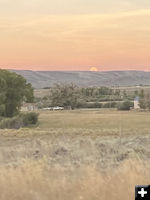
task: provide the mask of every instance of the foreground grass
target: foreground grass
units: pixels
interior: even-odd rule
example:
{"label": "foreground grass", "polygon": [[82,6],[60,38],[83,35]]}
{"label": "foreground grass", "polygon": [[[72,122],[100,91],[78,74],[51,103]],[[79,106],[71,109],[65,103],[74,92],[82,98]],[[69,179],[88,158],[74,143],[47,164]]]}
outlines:
{"label": "foreground grass", "polygon": [[150,176],[150,156],[150,113],[133,111],[122,112],[111,110],[77,110],[73,111],[40,112],[38,128],[25,128],[17,130],[0,130],[0,200],[111,200],[121,200],[134,199],[134,189],[135,185],[149,184]]}
{"label": "foreground grass", "polygon": [[139,161],[126,161],[115,171],[111,170],[104,174],[99,171],[96,167],[92,166],[84,167],[85,168],[68,169],[67,171],[62,168],[56,167],[52,168],[44,161],[34,162],[36,161],[26,160],[25,162],[16,168],[11,167],[7,168],[1,167],[0,174],[0,199],[3,200],[71,200],[121,200],[134,199],[134,189],[135,185],[140,184],[149,184],[150,174],[150,167],[149,163],[142,163]]}

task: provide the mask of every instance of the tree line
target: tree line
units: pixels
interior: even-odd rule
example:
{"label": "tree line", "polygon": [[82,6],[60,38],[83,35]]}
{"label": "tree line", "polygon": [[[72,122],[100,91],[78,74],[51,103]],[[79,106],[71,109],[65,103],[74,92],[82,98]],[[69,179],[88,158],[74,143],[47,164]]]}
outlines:
{"label": "tree line", "polygon": [[55,106],[60,106],[66,108],[74,109],[75,108],[114,108],[118,106],[118,101],[127,100],[132,98],[128,96],[127,96],[126,92],[122,92],[118,89],[111,88],[103,86],[99,87],[80,87],[72,83],[70,84],[56,84],[49,88],[49,95],[41,99],[41,98],[36,99],[38,104],[40,108],[44,107]]}
{"label": "tree line", "polygon": [[123,89],[107,87],[103,86],[97,87],[80,87],[72,83],[70,84],[55,84],[51,87],[49,89],[49,95],[44,97],[45,98],[40,98],[36,99],[36,101],[39,106],[39,108],[53,106],[61,106],[67,108],[73,109],[78,108],[116,108],[120,110],[129,110],[134,106],[133,102],[136,96],[138,96],[140,100],[139,103],[141,109],[150,109],[150,94],[146,94],[144,93],[144,89],[140,89],[130,92],[127,87],[127,90]]}

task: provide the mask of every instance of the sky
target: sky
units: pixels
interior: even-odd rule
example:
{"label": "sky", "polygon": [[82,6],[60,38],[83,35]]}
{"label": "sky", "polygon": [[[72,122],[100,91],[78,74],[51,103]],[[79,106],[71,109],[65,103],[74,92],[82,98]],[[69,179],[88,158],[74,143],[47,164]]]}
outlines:
{"label": "sky", "polygon": [[92,69],[100,71],[115,70],[141,70],[150,71],[150,0],[64,0],[0,0],[0,67],[6,69],[48,70],[88,70]]}

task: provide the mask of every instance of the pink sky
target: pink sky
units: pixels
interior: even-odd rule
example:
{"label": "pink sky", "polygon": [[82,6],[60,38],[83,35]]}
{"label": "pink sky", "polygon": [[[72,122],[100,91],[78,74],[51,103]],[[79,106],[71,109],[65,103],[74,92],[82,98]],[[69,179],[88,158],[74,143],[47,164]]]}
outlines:
{"label": "pink sky", "polygon": [[[17,0],[12,1],[6,0],[8,4],[5,11],[1,9],[4,8],[5,2],[0,0],[0,63],[1,68],[40,70],[90,70],[91,67],[96,67],[99,71],[116,70],[141,70],[150,71],[150,7],[146,6],[147,0],[143,1],[144,8],[142,4],[138,5],[138,1],[134,0],[135,4],[133,8],[128,0],[125,5],[123,0],[113,1],[117,3],[115,8],[112,0],[108,1],[112,4],[112,9],[108,10],[106,5],[100,0],[101,4],[96,0],[95,1],[95,5],[100,6],[101,10],[99,13],[96,8],[90,6],[90,1],[88,1],[86,9],[85,13],[84,5],[77,0],[78,6],[77,8],[75,7],[74,0],[71,0],[70,7],[71,12],[67,10],[67,2],[64,8],[60,9],[60,6],[53,2],[53,10],[47,10],[46,6],[42,7],[42,2],[35,10],[35,0],[30,0],[31,4],[20,5]],[[48,6],[50,7],[49,1],[46,0]],[[26,12],[25,8],[28,9],[29,13]],[[8,5],[11,5],[9,9],[8,11]],[[43,1],[38,0],[39,3]]]}

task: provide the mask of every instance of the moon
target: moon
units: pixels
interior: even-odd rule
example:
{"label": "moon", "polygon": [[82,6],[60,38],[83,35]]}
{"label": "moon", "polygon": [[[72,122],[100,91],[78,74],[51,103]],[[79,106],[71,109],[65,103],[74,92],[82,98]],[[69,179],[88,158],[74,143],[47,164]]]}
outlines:
{"label": "moon", "polygon": [[91,67],[90,70],[91,71],[95,71],[95,72],[99,70],[95,67]]}

